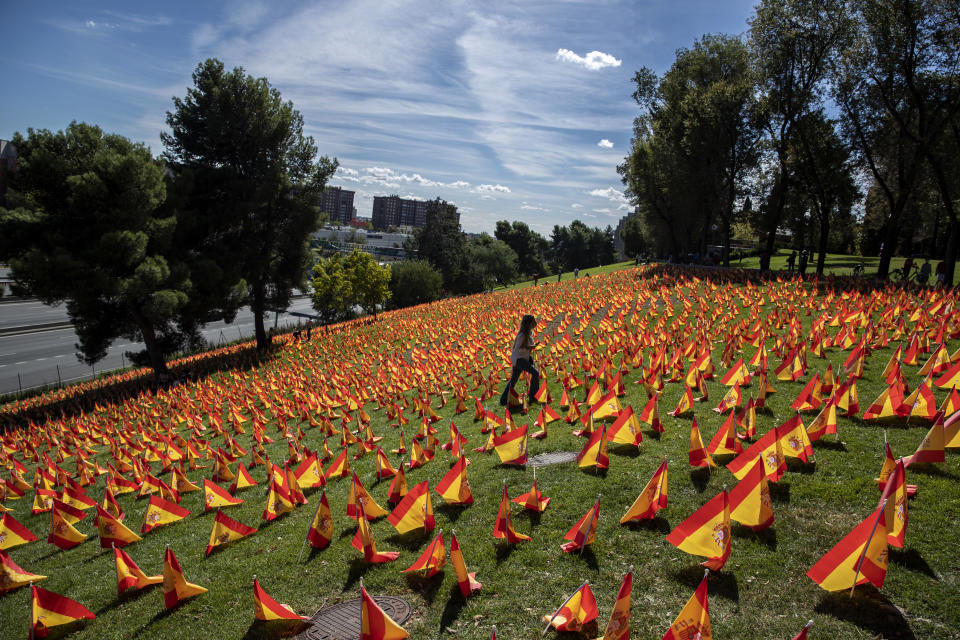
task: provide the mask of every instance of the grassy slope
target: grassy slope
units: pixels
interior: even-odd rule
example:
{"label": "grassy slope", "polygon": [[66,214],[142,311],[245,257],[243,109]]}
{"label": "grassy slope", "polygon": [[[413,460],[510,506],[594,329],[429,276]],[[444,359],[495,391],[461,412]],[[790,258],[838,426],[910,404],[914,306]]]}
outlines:
{"label": "grassy slope", "polygon": [[[29,515],[29,498],[6,504],[42,540],[11,551],[13,559],[26,569],[50,576],[43,586],[81,601],[99,617],[72,635],[77,638],[200,638],[275,637],[276,629],[253,624],[251,578],[256,573],[267,592],[303,613],[358,595],[361,576],[371,593],[401,595],[413,605],[416,615],[405,627],[416,637],[486,638],[495,622],[501,638],[531,638],[540,630],[539,616],[550,613],[583,579],[590,579],[599,603],[601,634],[625,569],[634,564],[632,638],[659,638],[692,593],[702,574],[697,558],[678,551],[663,539],[669,530],[735,479],[723,468],[708,475],[690,470],[686,460],[690,421],[667,416],[683,389],[675,383],[667,386],[659,408],[667,431],[659,440],[646,430],[642,449],[614,450],[605,477],[562,464],[537,470],[539,486],[553,501],[540,518],[515,510],[517,529],[534,537],[532,542],[510,548],[490,537],[503,478],[512,497],[529,489],[533,471],[499,466],[496,455],[471,454],[469,478],[477,502],[469,508],[448,508],[434,495],[438,529],[456,528],[468,566],[485,586],[479,596],[464,601],[457,595],[452,569],[426,583],[400,574],[425,547],[431,535],[398,537],[384,518],[373,525],[379,549],[403,552],[396,563],[367,567],[349,543],[355,526],[343,513],[349,482],[340,479],[327,488],[337,530],[332,546],[295,561],[319,494],[310,494],[310,504],[268,525],[260,522],[264,497],[259,487],[240,493],[247,503],[226,513],[261,530],[255,535],[203,558],[214,514],[203,514],[200,494],[186,494],[183,505],[194,513],[186,521],[156,530],[126,550],[149,573],[160,573],[166,543],[175,550],[188,579],[211,589],[171,612],[164,611],[159,587],[116,597],[112,554],[100,551],[95,536],[76,549],[61,552],[43,541],[48,518]],[[723,573],[711,575],[709,586],[714,635],[718,638],[791,638],[810,617],[817,621],[811,638],[960,638],[960,564],[955,553],[960,505],[956,456],[948,454],[947,465],[908,472],[908,481],[920,487],[911,505],[906,550],[893,552],[884,590],[858,588],[854,596],[826,594],[803,575],[813,563],[877,505],[878,493],[872,480],[882,464],[883,428],[854,419],[840,418],[840,444],[831,436],[815,446],[817,464],[793,469],[772,489],[776,522],[766,533],[754,534],[734,526],[734,551]],[[669,507],[652,524],[626,528],[617,522],[664,456],[670,460]],[[559,547],[564,533],[589,507],[602,492],[598,541],[580,556],[563,554]],[[789,405],[803,384],[778,382],[765,412],[758,415],[759,434],[791,416]],[[0,629],[22,630],[27,622],[29,591],[22,589],[0,598]],[[874,351],[859,387],[862,409],[884,388],[878,377],[893,350]],[[553,423],[546,441],[529,440],[530,453],[579,449],[584,441],[571,435],[568,425]],[[896,423],[887,431],[894,453],[911,453],[925,434],[926,425]],[[712,410],[726,389],[712,380],[709,401],[694,408],[705,442],[723,421]],[[439,411],[441,442],[451,417],[475,448],[483,442],[471,410],[454,418],[452,402]],[[438,451],[438,460],[408,474],[409,485],[428,478],[434,485],[448,469],[449,454]],[[387,483],[375,484],[371,455],[353,464],[375,499],[384,506]],[[396,447],[398,433],[368,404],[375,432],[385,436],[384,449]],[[529,296],[558,293],[555,285],[501,295],[509,310]],[[134,529],[141,523],[145,503],[124,495],[120,500]],[[635,372],[628,377],[626,403],[639,409],[646,399]],[[831,349],[827,361],[809,357],[810,373],[841,364],[847,353]],[[563,296],[572,301],[590,292],[562,284]],[[287,445],[280,441],[267,448],[275,459],[286,457]],[[308,431],[305,444],[314,449],[319,443],[318,430]],[[710,345],[717,363],[724,344]],[[551,393],[559,397],[560,387],[548,377]],[[907,367],[909,382],[916,383],[915,367]],[[253,477],[262,482],[265,472],[259,467]]]}

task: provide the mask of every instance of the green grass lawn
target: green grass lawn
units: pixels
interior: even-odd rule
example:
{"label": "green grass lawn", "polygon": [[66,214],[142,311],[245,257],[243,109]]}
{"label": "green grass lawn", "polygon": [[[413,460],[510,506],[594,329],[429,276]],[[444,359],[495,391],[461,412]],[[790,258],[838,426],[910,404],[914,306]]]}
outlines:
{"label": "green grass lawn", "polygon": [[[487,638],[494,623],[500,639],[539,638],[541,616],[550,614],[587,578],[600,608],[598,636],[602,635],[625,570],[634,565],[631,638],[660,639],[702,578],[701,557],[680,552],[664,539],[671,529],[736,479],[723,467],[708,473],[690,468],[687,458],[691,419],[667,416],[683,392],[683,384],[667,384],[659,405],[666,432],[659,437],[645,428],[642,447],[611,448],[609,471],[599,474],[565,463],[537,469],[538,485],[551,502],[544,514],[532,515],[514,505],[514,524],[533,541],[510,547],[491,537],[504,480],[511,498],[530,489],[534,469],[501,466],[496,455],[471,452],[486,440],[473,418],[473,388],[466,412],[455,416],[450,384],[490,373],[489,362],[498,363],[497,395],[503,386],[504,355],[521,313],[531,311],[544,321],[536,329],[551,342],[537,360],[560,415],[556,365],[589,355],[594,364],[606,355],[621,365],[624,341],[661,338],[660,321],[675,338],[671,350],[703,331],[717,371],[708,385],[709,399],[693,409],[706,443],[725,419],[712,409],[728,389],[719,383],[727,331],[752,315],[747,301],[763,296],[760,313],[781,336],[795,320],[806,338],[810,323],[822,314],[832,317],[841,305],[783,284],[751,293],[744,285],[683,278],[641,279],[629,263],[545,286],[519,288],[384,314],[374,323],[352,323],[333,333],[315,332],[312,342],[285,346],[264,366],[219,374],[175,392],[171,399],[141,397],[126,401],[115,419],[107,413],[68,420],[69,426],[119,427],[126,421],[148,430],[173,428],[189,439],[190,431],[172,421],[185,400],[210,395],[218,412],[236,392],[259,404],[291,399],[304,390],[333,393],[348,383],[369,393],[390,388],[411,400],[416,391],[399,389],[408,375],[430,392],[440,442],[446,442],[451,419],[469,440],[469,480],[476,503],[468,507],[448,507],[434,492],[437,530],[456,531],[468,568],[484,586],[476,597],[461,599],[451,567],[428,581],[403,574],[437,532],[399,536],[385,518],[372,523],[378,550],[402,552],[397,562],[368,566],[350,543],[357,526],[344,514],[350,480],[333,480],[326,490],[336,531],[330,548],[298,555],[321,492],[307,491],[309,503],[271,523],[262,523],[264,467],[252,470],[260,486],[237,492],[245,504],[224,511],[259,532],[204,557],[215,512],[204,513],[200,493],[185,494],[182,505],[193,513],[184,521],[154,530],[124,550],[149,574],[161,573],[165,545],[172,547],[188,580],[210,589],[168,612],[159,586],[117,596],[112,552],[100,550],[91,516],[77,527],[91,536],[81,546],[65,552],[45,542],[49,516],[30,516],[31,496],[4,503],[40,540],[9,551],[25,570],[50,576],[40,585],[79,601],[97,614],[97,620],[69,629],[71,638],[120,639],[274,638],[290,629],[254,622],[251,583],[255,573],[266,592],[304,614],[359,596],[360,579],[373,595],[398,595],[412,604],[414,616],[404,625],[414,638]],[[878,505],[879,493],[873,480],[882,466],[884,431],[896,456],[912,454],[930,427],[926,421],[898,419],[884,425],[841,416],[838,433],[815,444],[816,463],[796,464],[771,489],[776,522],[761,534],[733,525],[733,551],[725,568],[708,579],[714,638],[792,638],[810,618],[816,621],[809,638],[960,638],[960,562],[956,554],[960,505],[958,458],[948,451],[946,464],[909,468],[906,479],[920,488],[910,507],[905,549],[892,549],[885,586],[829,595],[804,575],[813,564]],[[849,352],[830,348],[824,360],[809,354],[807,375],[799,382],[772,381],[777,390],[757,417],[758,436],[792,416],[791,402],[814,373],[840,369]],[[617,523],[664,457],[669,461],[669,505],[649,524],[623,526]],[[29,614],[29,589],[19,589],[0,598],[0,628],[5,638],[25,635]],[[581,554],[562,553],[563,536],[601,494],[597,540]],[[886,386],[880,375],[898,343],[871,352],[858,388],[861,414]],[[563,421],[551,423],[546,440],[528,440],[529,454],[579,450],[584,443]],[[363,406],[385,452],[397,447],[399,432],[372,400]],[[435,460],[406,474],[409,486],[428,479],[433,487],[450,468],[450,453],[438,450]],[[374,498],[385,508],[388,482],[375,482],[372,454],[350,463]],[[630,363],[622,405],[642,409],[647,397]],[[126,494],[119,499],[131,528],[139,530],[147,502]],[[288,448],[272,419],[264,431],[277,441],[266,448],[274,462],[286,459]],[[302,422],[303,444],[314,450],[322,445],[320,430]],[[421,421],[407,410],[406,446]],[[564,349],[553,331],[559,324],[575,343]],[[916,366],[903,367],[912,389],[920,380]],[[780,363],[769,338],[770,370]],[[250,422],[238,443],[250,447]],[[533,427],[534,411],[515,420]],[[197,484],[209,470],[187,472]],[[105,465],[110,455],[101,445],[98,459]],[[89,493],[102,498],[103,479]],[[871,295],[841,304],[870,303]],[[207,430],[213,448],[224,445]],[[746,345],[741,354],[747,359],[756,349]],[[447,392],[448,402],[440,408],[440,390]],[[483,406],[499,411],[494,397]],[[196,411],[208,421],[203,401]],[[336,454],[338,437],[327,441]]]}

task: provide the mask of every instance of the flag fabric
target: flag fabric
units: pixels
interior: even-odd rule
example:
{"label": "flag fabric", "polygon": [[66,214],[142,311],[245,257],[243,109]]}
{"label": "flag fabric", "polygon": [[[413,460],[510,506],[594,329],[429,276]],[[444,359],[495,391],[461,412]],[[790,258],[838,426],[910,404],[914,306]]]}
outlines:
{"label": "flag fabric", "polygon": [[547,507],[550,501],[550,497],[544,497],[538,489],[536,478],[534,477],[532,488],[529,492],[520,495],[513,499],[512,502],[523,505],[525,509],[535,511],[542,513]]}
{"label": "flag fabric", "polygon": [[707,454],[711,456],[722,455],[736,455],[742,452],[742,445],[737,437],[736,424],[736,410],[732,408],[731,409],[722,425],[706,447]]}
{"label": "flag fabric", "polygon": [[689,460],[689,464],[694,467],[700,467],[715,468],[716,464],[710,455],[706,450],[703,444],[696,418],[694,417],[691,424],[691,428],[688,453]]}
{"label": "flag fabric", "polygon": [[730,518],[755,531],[759,531],[767,528],[772,525],[774,518],[768,483],[766,477],[763,461],[757,460],[744,477],[729,493],[729,500]]}
{"label": "flag fabric", "polygon": [[32,594],[31,617],[31,637],[46,638],[50,627],[68,624],[84,619],[95,619],[96,617],[89,609],[69,598],[34,585],[31,589]]}
{"label": "flag fabric", "polygon": [[705,574],[698,587],[676,618],[661,640],[712,640],[707,590],[707,575]]}
{"label": "flag fabric", "polygon": [[908,518],[908,492],[905,477],[905,465],[902,458],[896,462],[894,471],[890,475],[881,497],[881,504],[886,500],[884,508],[885,525],[887,532],[887,541],[889,545],[903,549]]}
{"label": "flag fabric", "polygon": [[37,537],[18,521],[9,513],[4,513],[0,518],[0,550],[5,550],[37,540]]}
{"label": "flag fabric", "polygon": [[625,575],[622,582],[604,634],[600,640],[630,640],[629,630],[633,568],[632,565]]}
{"label": "flag fabric", "polygon": [[177,606],[181,601],[208,591],[207,589],[198,585],[191,583],[186,580],[178,561],[172,550],[167,546],[165,553],[163,580],[164,602],[167,609]]}
{"label": "flag fabric", "polygon": [[522,466],[526,464],[527,458],[527,432],[528,428],[525,424],[523,427],[509,431],[494,439],[493,445],[501,461],[501,464]]}
{"label": "flag fabric", "polygon": [[588,582],[584,582],[579,589],[572,594],[552,616],[544,616],[543,621],[557,630],[563,632],[580,632],[585,625],[597,618],[598,612],[596,601]]}
{"label": "flag fabric", "polygon": [[209,555],[214,548],[242,538],[257,532],[257,529],[243,524],[229,517],[219,510],[216,514],[206,550],[205,555]]}
{"label": "flag fabric", "polygon": [[730,517],[728,493],[725,489],[675,527],[666,540],[681,550],[694,555],[708,556],[708,559],[701,564],[709,569],[720,571],[731,554]]}
{"label": "flag fabric", "polygon": [[807,428],[808,439],[812,442],[817,441],[825,435],[837,433],[837,415],[835,399],[831,397],[827,401],[816,418],[810,424]]}
{"label": "flag fabric", "polygon": [[97,524],[101,548],[105,549],[113,547],[123,547],[134,542],[140,541],[142,538],[127,527],[118,519],[98,505]]}
{"label": "flag fabric", "polygon": [[124,550],[113,547],[117,579],[117,584],[118,596],[131,587],[139,590],[151,585],[163,583],[163,575],[151,576],[147,576]]}
{"label": "flag fabric", "polygon": [[396,474],[391,482],[388,492],[388,502],[395,505],[399,503],[407,493],[407,487],[404,468],[404,464],[400,464]]}
{"label": "flag fabric", "polygon": [[66,550],[76,547],[86,539],[87,535],[77,530],[71,523],[67,516],[59,508],[55,507],[51,510],[51,524],[48,536],[48,542],[53,544],[61,549]]}
{"label": "flag fabric", "polygon": [[332,539],[334,531],[332,515],[324,490],[321,494],[317,509],[308,531],[307,538],[312,548],[322,549],[326,548],[330,543]]}
{"label": "flag fabric", "polygon": [[51,511],[53,505],[53,501],[56,497],[56,492],[51,489],[36,488],[35,491],[34,501],[31,513],[34,515]]}
{"label": "flag fabric", "polygon": [[48,576],[34,574],[23,569],[16,564],[8,553],[4,551],[0,551],[0,594],[28,585],[31,582],[39,582]]}
{"label": "flag fabric", "polygon": [[446,549],[441,531],[431,542],[417,560],[409,567],[403,570],[404,573],[417,571],[422,572],[425,578],[429,578],[437,574],[446,563]]}
{"label": "flag fabric", "polygon": [[577,456],[578,467],[583,468],[590,467],[594,467],[598,469],[609,469],[608,442],[605,436],[606,432],[606,425],[601,425],[600,429],[594,430],[589,439]]}
{"label": "flag fabric", "polygon": [[244,501],[243,500],[232,496],[227,490],[213,482],[203,478],[204,505],[204,512],[208,511],[212,509],[218,509],[222,507],[241,505]]}
{"label": "flag fabric", "polygon": [[660,421],[658,405],[659,396],[659,392],[653,392],[650,396],[647,403],[639,416],[639,420],[651,426],[652,430],[658,433],[664,432],[664,429]]}
{"label": "flag fabric", "polygon": [[945,436],[943,414],[938,414],[932,426],[922,441],[915,453],[904,460],[905,467],[908,467],[915,463],[941,463],[945,462]]}
{"label": "flag fabric", "polygon": [[237,468],[236,477],[233,481],[229,489],[230,493],[252,486],[256,486],[258,483],[253,478],[244,464],[240,463]]}
{"label": "flag fabric", "polygon": [[363,510],[359,511],[358,529],[351,542],[352,546],[363,553],[367,563],[384,563],[396,560],[400,552],[378,552],[375,543],[369,523]]}
{"label": "flag fabric", "polygon": [[449,505],[468,505],[474,503],[474,498],[467,477],[467,461],[465,457],[461,456],[446,475],[440,481],[434,489]]}
{"label": "flag fabric", "polygon": [[428,481],[423,481],[412,488],[389,515],[388,520],[397,530],[401,535],[418,528],[423,528],[425,532],[433,530],[435,523]]}
{"label": "flag fabric", "polygon": [[350,469],[349,462],[347,458],[347,450],[345,446],[334,461],[332,461],[324,476],[326,481],[335,478],[340,478],[350,476]]}
{"label": "flag fabric", "polygon": [[653,518],[659,510],[667,506],[668,490],[668,472],[666,459],[664,459],[637,498],[621,519],[621,524],[631,521],[649,519]]}
{"label": "flag fabric", "polygon": [[265,506],[262,518],[265,521],[271,521],[284,514],[293,511],[294,507],[294,503],[289,493],[271,474],[271,478]]}
{"label": "flag fabric", "polygon": [[828,591],[841,591],[850,589],[857,585],[869,582],[879,589],[882,587],[887,569],[888,559],[887,537],[884,512],[882,505],[852,530],[829,551],[808,571],[807,575],[822,588]]}
{"label": "flag fabric", "polygon": [[813,620],[810,620],[797,635],[792,638],[792,640],[807,640],[808,636],[808,632],[809,628],[813,625]]}
{"label": "flag fabric", "polygon": [[480,590],[482,586],[475,578],[475,573],[468,573],[466,566],[455,531],[451,532],[450,555],[450,561],[455,573],[455,574],[462,597],[469,597],[473,593]]}
{"label": "flag fabric", "polygon": [[395,476],[397,470],[392,465],[387,457],[383,452],[382,448],[378,448],[376,456],[376,471],[375,476],[377,480],[382,480],[386,478]]}
{"label": "flag fabric", "polygon": [[303,489],[312,488],[319,488],[326,485],[326,481],[316,453],[310,453],[296,468],[293,473],[299,488]]}
{"label": "flag fabric", "polygon": [[158,527],[166,525],[180,520],[191,514],[190,511],[172,502],[163,499],[156,495],[152,495],[149,501],[140,533],[144,534]]}
{"label": "flag fabric", "polygon": [[800,414],[796,414],[783,424],[777,427],[777,437],[780,442],[782,452],[785,457],[790,457],[797,458],[806,463],[813,454],[812,446],[801,418]]}
{"label": "flag fabric", "polygon": [[513,526],[510,504],[505,481],[504,480],[502,491],[502,497],[493,531],[493,537],[500,539],[504,539],[511,544],[533,540],[530,536],[516,532]]}
{"label": "flag fabric", "polygon": [[599,516],[600,498],[595,503],[573,526],[565,535],[564,539],[570,541],[560,546],[566,554],[581,549],[585,546],[594,542]]}
{"label": "flag fabric", "polygon": [[67,522],[72,525],[77,523],[85,519],[87,515],[84,511],[71,505],[61,502],[59,499],[55,498],[53,502],[53,507],[52,511],[57,513]]}
{"label": "flag fabric", "polygon": [[362,484],[357,474],[354,471],[346,507],[346,515],[357,521],[360,509],[365,511],[368,520],[373,520],[388,515],[389,512],[381,507],[370,495]]}
{"label": "flag fabric", "polygon": [[253,585],[253,591],[255,615],[256,619],[264,621],[287,620],[308,620],[309,616],[301,616],[295,613],[288,605],[279,603],[263,590],[256,576],[254,576]]}
{"label": "flag fabric", "polygon": [[786,469],[786,464],[780,440],[778,436],[778,429],[774,427],[761,437],[752,445],[728,464],[726,466],[738,480],[743,478],[753,465],[754,460],[762,459],[768,480],[775,482],[781,478]]}
{"label": "flag fabric", "polygon": [[674,417],[678,417],[692,410],[694,401],[692,391],[689,385],[687,385],[676,407],[668,414]]}
{"label": "flag fabric", "polygon": [[387,615],[361,585],[361,621],[360,640],[403,640],[409,637],[408,633]]}
{"label": "flag fabric", "polygon": [[611,442],[615,444],[624,444],[634,446],[639,446],[643,439],[640,424],[633,410],[632,406],[628,406],[620,412],[616,419],[607,431],[606,437]]}

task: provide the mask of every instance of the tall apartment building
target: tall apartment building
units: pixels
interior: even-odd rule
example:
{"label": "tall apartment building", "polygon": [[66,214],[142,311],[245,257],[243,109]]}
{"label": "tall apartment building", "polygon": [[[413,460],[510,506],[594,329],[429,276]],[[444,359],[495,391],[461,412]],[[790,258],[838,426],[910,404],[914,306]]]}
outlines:
{"label": "tall apartment building", "polygon": [[[426,223],[426,215],[432,203],[431,201],[425,201],[404,199],[397,196],[375,196],[372,213],[372,223],[374,229],[381,230],[391,227],[424,227]],[[459,222],[459,211],[457,217]]]}
{"label": "tall apartment building", "polygon": [[329,214],[330,222],[338,222],[347,225],[351,224],[354,216],[355,209],[353,205],[355,193],[354,191],[345,190],[340,187],[327,187],[323,194],[321,204],[321,210]]}

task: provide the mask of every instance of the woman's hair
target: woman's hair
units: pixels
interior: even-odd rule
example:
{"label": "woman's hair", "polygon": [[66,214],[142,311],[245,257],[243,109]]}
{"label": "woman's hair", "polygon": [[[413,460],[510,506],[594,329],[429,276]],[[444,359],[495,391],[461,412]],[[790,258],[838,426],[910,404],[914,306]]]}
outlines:
{"label": "woman's hair", "polygon": [[537,323],[536,318],[530,314],[525,314],[522,318],[520,325],[520,332],[524,333],[529,337],[530,333],[533,328]]}

